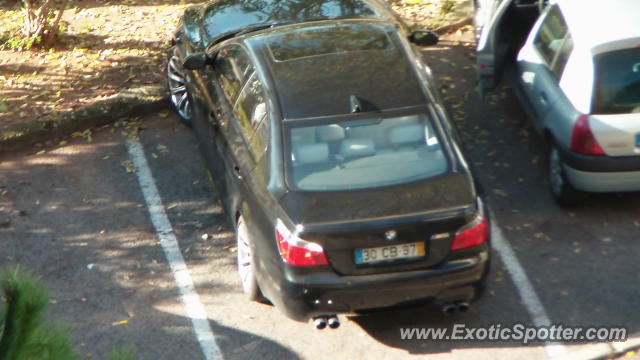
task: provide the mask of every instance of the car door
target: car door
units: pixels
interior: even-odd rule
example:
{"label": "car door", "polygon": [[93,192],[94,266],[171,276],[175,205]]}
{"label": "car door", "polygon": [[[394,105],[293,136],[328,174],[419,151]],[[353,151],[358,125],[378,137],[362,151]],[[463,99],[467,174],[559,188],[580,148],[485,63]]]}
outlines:
{"label": "car door", "polygon": [[234,106],[251,71],[252,67],[246,51],[238,45],[233,44],[222,47],[216,54],[213,67],[207,69],[207,84],[210,92],[215,94],[207,116],[215,150],[209,165],[212,171],[212,178],[219,193],[224,206],[229,213],[234,210],[235,202],[239,195],[239,178],[238,163],[245,160],[239,157],[238,148],[242,143],[237,132],[232,124]]}
{"label": "car door", "polygon": [[540,131],[544,126],[544,122],[549,112],[558,101],[568,101],[561,89],[559,83],[568,59],[573,49],[573,41],[567,25],[558,6],[552,5],[546,9],[533,29],[528,39],[518,55],[517,66],[516,88],[527,111],[534,121],[536,128]]}
{"label": "car door", "polygon": [[512,63],[515,52],[519,49],[539,14],[539,0],[474,0],[475,11],[474,24],[476,33],[477,49],[476,69],[478,89],[482,98],[497,86],[508,65]]}
{"label": "car door", "polygon": [[259,284],[264,284],[265,264],[280,261],[274,238],[274,222],[276,203],[266,188],[270,177],[269,159],[270,129],[271,125],[266,94],[257,72],[252,71],[244,85],[234,105],[233,116],[230,121],[232,129],[236,134],[238,143],[233,152],[233,159],[235,163],[236,179],[239,191],[239,196],[236,200],[235,209],[244,217],[256,266],[256,276]]}
{"label": "car door", "polygon": [[479,0],[474,2],[476,8],[476,12],[474,20],[475,23],[477,43],[477,59],[476,70],[479,94],[484,97],[486,93],[494,89],[497,85],[505,64],[505,57],[508,45],[502,41],[500,34],[502,30],[503,20],[512,1],[513,0]]}
{"label": "car door", "polygon": [[229,210],[234,212],[240,209],[249,225],[255,222],[253,217],[257,215],[259,204],[265,202],[268,171],[265,154],[268,148],[269,126],[266,93],[245,50],[240,45],[231,45],[219,50],[215,66],[220,95],[220,112],[217,116],[221,139],[217,141],[225,148],[222,155],[225,168],[224,179],[220,176],[216,181],[224,181],[224,187],[228,189],[226,202]]}

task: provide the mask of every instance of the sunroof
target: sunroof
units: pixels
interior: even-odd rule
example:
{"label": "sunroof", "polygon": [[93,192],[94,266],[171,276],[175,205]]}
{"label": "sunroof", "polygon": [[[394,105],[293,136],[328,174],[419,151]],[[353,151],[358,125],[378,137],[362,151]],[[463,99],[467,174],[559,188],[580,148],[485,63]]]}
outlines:
{"label": "sunroof", "polygon": [[274,60],[279,62],[313,56],[361,51],[384,50],[394,48],[386,32],[379,26],[368,24],[350,24],[336,26],[307,28],[285,34],[271,36],[268,41],[268,46]]}

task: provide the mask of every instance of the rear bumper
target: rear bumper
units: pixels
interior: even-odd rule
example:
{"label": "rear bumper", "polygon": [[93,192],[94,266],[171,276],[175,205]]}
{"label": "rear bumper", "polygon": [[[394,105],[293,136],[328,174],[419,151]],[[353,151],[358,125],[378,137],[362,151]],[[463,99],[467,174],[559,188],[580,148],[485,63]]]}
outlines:
{"label": "rear bumper", "polygon": [[583,191],[595,193],[616,192],[625,192],[640,191],[640,171],[614,172],[599,172],[583,171],[575,169],[569,166],[565,166],[565,172],[571,184],[576,188]]}
{"label": "rear bumper", "polygon": [[626,156],[622,157],[600,156],[591,156],[578,154],[566,149],[560,149],[560,154],[565,166],[565,172],[569,180],[574,187],[583,191],[596,193],[613,192],[617,192],[640,191],[640,156]]}
{"label": "rear bumper", "polygon": [[598,173],[605,172],[640,172],[640,155],[636,156],[594,156],[578,154],[562,147],[559,147],[560,157],[565,164],[574,169],[584,172],[594,172]]}
{"label": "rear bumper", "polygon": [[489,255],[488,246],[481,252],[466,258],[448,262],[435,269],[383,274],[352,276],[340,276],[331,271],[321,272],[309,275],[294,274],[286,268],[284,277],[279,284],[279,290],[271,301],[290,318],[300,321],[305,321],[314,316],[352,312],[392,307],[416,305],[430,302],[441,303],[460,301],[472,301],[476,296],[476,286],[487,274]]}

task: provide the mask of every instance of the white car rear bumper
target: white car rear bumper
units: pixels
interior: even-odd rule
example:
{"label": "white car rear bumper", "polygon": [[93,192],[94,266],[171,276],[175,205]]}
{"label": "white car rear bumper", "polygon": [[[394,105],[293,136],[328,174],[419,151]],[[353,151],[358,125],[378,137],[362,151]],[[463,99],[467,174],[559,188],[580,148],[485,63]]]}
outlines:
{"label": "white car rear bumper", "polygon": [[625,192],[640,191],[640,171],[624,172],[589,172],[577,170],[566,165],[564,167],[566,175],[571,183],[575,188],[583,191],[596,193],[619,192]]}

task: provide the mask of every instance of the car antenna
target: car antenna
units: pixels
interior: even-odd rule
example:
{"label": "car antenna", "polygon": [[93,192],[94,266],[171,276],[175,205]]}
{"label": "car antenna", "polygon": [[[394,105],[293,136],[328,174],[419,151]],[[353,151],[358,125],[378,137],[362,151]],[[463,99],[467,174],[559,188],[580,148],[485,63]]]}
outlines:
{"label": "car antenna", "polygon": [[362,105],[359,98],[358,97],[354,95],[350,95],[350,99],[351,113],[357,113],[362,111]]}

